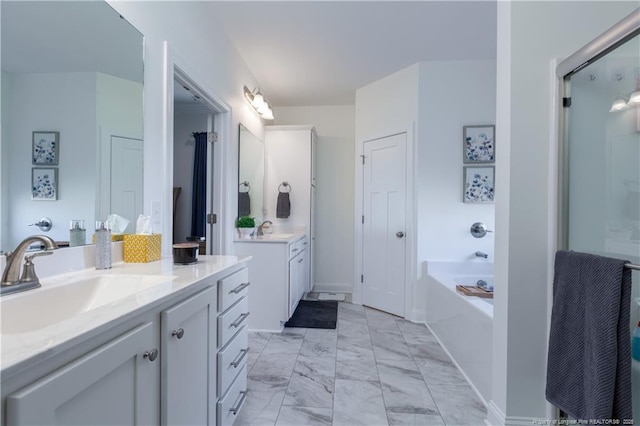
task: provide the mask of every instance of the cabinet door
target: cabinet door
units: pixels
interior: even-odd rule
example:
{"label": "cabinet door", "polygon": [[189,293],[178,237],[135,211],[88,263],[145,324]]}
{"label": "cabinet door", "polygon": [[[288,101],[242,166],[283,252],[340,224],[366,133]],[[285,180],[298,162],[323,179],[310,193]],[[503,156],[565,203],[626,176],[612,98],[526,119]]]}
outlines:
{"label": "cabinet door", "polygon": [[162,312],[161,321],[162,372],[161,377],[162,386],[161,395],[161,422],[166,425],[198,425],[215,424],[216,414],[216,329],[217,305],[216,288],[209,288]]}
{"label": "cabinet door", "polygon": [[7,423],[14,425],[106,425],[136,425],[157,423],[159,403],[156,387],[158,372],[156,337],[152,323],[146,323],[117,338],[25,388],[7,397]]}

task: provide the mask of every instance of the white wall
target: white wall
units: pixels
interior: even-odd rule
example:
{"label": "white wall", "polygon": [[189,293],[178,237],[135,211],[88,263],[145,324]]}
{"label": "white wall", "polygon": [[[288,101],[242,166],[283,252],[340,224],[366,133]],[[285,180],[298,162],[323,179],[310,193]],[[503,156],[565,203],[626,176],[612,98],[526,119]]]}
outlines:
{"label": "white wall", "polygon": [[[417,225],[418,249],[418,261],[426,260],[485,261],[474,256],[477,250],[489,254],[489,260],[493,262],[494,246],[493,233],[479,240],[470,235],[469,228],[475,222],[484,222],[490,230],[494,229],[494,204],[464,204],[462,200],[463,186],[463,125],[495,124],[495,92],[496,88],[495,61],[457,61],[453,62],[421,62],[419,76],[418,157],[416,192],[418,219]],[[500,150],[500,140],[495,144]]]}
{"label": "white wall", "polygon": [[[5,200],[11,200],[8,204],[8,217],[4,221],[8,226],[2,249],[10,250],[25,237],[42,231],[34,227],[26,226],[45,216],[52,218],[53,228],[46,234],[57,240],[69,241],[68,227],[70,219],[84,219],[90,224],[95,217],[96,142],[96,73],[68,73],[44,74],[11,74],[11,87],[2,92],[12,107],[3,113],[3,120],[7,128],[6,153],[11,160],[8,164],[9,182]],[[31,201],[31,172],[32,132],[38,130],[60,132],[58,176],[58,201]],[[89,161],[78,161],[85,158]]]}
{"label": "white wall", "polygon": [[[237,155],[238,125],[240,121],[262,140],[263,124],[246,102],[243,93],[243,86],[254,87],[258,85],[239,54],[222,30],[211,23],[209,16],[214,13],[207,2],[146,2],[109,0],[109,4],[127,19],[144,35],[145,43],[144,91],[145,103],[144,119],[145,163],[155,167],[145,167],[144,180],[145,211],[149,214],[150,200],[160,200],[162,213],[161,226],[163,234],[171,236],[172,208],[172,171],[163,169],[165,165],[171,169],[173,145],[168,140],[171,136],[164,136],[166,103],[166,79],[173,79],[172,75],[165,76],[164,42],[166,41],[173,59],[193,77],[203,89],[224,102],[231,108],[231,116],[229,134],[224,135],[223,182],[225,188],[223,212],[219,212],[219,225],[227,231],[223,249],[223,253],[231,253],[234,221],[237,210]],[[170,255],[170,238],[164,238],[163,243],[164,255]]]}
{"label": "white wall", "polygon": [[496,287],[505,289],[494,296],[494,345],[492,401],[489,408],[489,419],[492,424],[523,422],[530,424],[532,418],[546,418],[545,390],[547,326],[548,273],[555,246],[554,234],[555,218],[553,193],[555,166],[549,163],[555,149],[552,140],[553,59],[566,57],[597,36],[637,7],[637,2],[530,2],[498,2],[497,115],[496,232]]}
{"label": "white wall", "polygon": [[[415,181],[415,234],[407,241],[413,251],[413,272],[405,316],[414,320],[423,320],[425,305],[425,271],[418,271],[418,265],[427,260],[461,260],[486,261],[475,257],[475,251],[487,252],[493,261],[493,234],[481,239],[474,239],[469,232],[470,225],[477,221],[485,222],[489,229],[494,229],[494,204],[463,204],[462,199],[463,163],[462,158],[462,129],[464,125],[495,123],[495,61],[456,61],[452,62],[424,62],[416,64],[358,90],[356,98],[356,147],[364,140],[408,130],[410,146],[415,139],[416,154],[410,157],[413,162]],[[357,213],[361,203],[356,192]],[[356,189],[361,185],[356,176]],[[356,222],[356,234],[361,228]]]}
{"label": "white wall", "polygon": [[191,235],[192,194],[195,147],[195,140],[192,135],[193,132],[206,132],[209,113],[201,108],[193,109],[176,106],[174,113],[174,135],[173,168],[173,186],[182,188],[176,208],[175,226],[173,232],[174,243],[186,241],[186,237]]}
{"label": "white wall", "polygon": [[355,106],[305,106],[301,107],[274,107],[275,125],[314,125],[318,134],[317,153],[316,233],[315,270],[316,290],[353,291],[354,256],[353,252],[354,230],[353,218],[354,214],[354,188],[355,166],[353,160],[354,156],[355,124]]}

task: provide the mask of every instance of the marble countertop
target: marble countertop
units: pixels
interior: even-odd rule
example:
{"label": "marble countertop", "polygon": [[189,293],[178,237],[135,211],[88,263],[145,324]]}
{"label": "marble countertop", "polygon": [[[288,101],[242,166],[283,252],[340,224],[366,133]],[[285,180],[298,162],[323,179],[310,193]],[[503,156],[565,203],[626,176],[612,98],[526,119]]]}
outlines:
{"label": "marble countertop", "polygon": [[[95,335],[119,323],[127,320],[170,299],[188,291],[189,287],[228,268],[245,264],[252,258],[248,256],[199,256],[198,263],[191,265],[174,265],[171,258],[164,258],[158,261],[149,263],[114,263],[112,268],[107,270],[98,270],[91,268],[41,279],[42,288],[5,296],[0,299],[0,314],[2,323],[13,321],[4,315],[2,305],[16,298],[34,296],[38,292],[67,284],[79,280],[84,280],[106,275],[111,276],[154,275],[155,283],[138,292],[71,317],[31,331],[0,334],[0,370],[5,376],[25,367],[28,362],[36,362],[44,358],[68,349],[89,335]],[[37,311],[32,315],[45,315],[47,312]]]}

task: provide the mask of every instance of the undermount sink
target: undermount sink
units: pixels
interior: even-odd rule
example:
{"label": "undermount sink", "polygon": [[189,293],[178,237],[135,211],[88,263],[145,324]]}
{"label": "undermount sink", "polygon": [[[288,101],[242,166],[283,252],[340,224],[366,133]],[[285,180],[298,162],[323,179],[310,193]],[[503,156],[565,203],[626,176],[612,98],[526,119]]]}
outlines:
{"label": "undermount sink", "polygon": [[46,282],[42,282],[41,288],[3,297],[0,301],[0,334],[17,334],[31,332],[60,322],[150,288],[164,282],[170,283],[174,277],[163,275],[138,275],[108,274],[73,280],[66,283],[55,284],[48,287]]}

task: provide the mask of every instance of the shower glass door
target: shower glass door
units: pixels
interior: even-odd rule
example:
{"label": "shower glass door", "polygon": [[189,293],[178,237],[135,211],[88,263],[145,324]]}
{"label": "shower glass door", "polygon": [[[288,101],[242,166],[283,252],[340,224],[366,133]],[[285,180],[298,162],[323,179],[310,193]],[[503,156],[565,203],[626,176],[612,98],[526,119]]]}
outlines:
{"label": "shower glass door", "polygon": [[[563,155],[563,191],[562,245],[567,249],[596,254],[628,260],[636,264],[640,264],[640,103],[629,103],[632,93],[640,89],[640,36],[636,36],[585,67],[565,78],[564,96],[570,98],[570,106],[564,108],[565,119]],[[640,271],[633,271],[631,314],[632,331],[640,320]],[[632,370],[634,411],[636,423],[640,422],[640,361],[633,360]]]}

